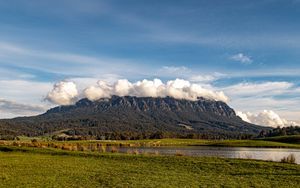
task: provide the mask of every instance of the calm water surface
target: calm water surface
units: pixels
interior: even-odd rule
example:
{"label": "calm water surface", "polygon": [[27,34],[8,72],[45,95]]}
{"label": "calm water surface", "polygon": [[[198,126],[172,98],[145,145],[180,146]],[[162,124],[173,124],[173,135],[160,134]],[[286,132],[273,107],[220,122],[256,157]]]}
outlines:
{"label": "calm water surface", "polygon": [[300,149],[274,148],[258,148],[236,147],[220,147],[198,146],[190,146],[186,147],[133,147],[127,148],[129,147],[123,147],[119,148],[119,152],[132,152],[137,150],[140,153],[158,153],[162,155],[174,155],[177,153],[181,153],[187,156],[211,156],[215,157],[234,158],[239,158],[254,159],[265,160],[280,161],[283,157],[287,157],[290,154],[294,154],[296,158],[296,162],[300,165]]}

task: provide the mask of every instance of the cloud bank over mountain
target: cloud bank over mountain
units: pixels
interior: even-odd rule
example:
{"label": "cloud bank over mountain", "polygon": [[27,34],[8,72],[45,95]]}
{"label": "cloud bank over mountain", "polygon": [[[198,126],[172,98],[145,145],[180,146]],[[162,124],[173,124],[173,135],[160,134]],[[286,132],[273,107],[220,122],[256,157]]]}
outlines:
{"label": "cloud bank over mountain", "polygon": [[47,95],[45,99],[55,104],[64,105],[72,104],[72,103],[76,101],[76,97],[78,96],[78,91],[75,83],[74,82],[62,81],[55,84],[54,84],[53,88]]}
{"label": "cloud bank over mountain", "polygon": [[144,79],[133,83],[125,79],[120,79],[113,83],[111,83],[101,80],[98,81],[96,85],[88,86],[82,91],[78,91],[75,83],[68,81],[62,81],[54,85],[52,90],[47,94],[46,100],[59,105],[68,105],[74,103],[78,97],[82,98],[85,97],[91,100],[96,100],[102,98],[108,98],[113,95],[124,96],[151,97],[164,97],[169,96],[178,99],[197,100],[198,97],[203,97],[209,99],[222,101],[226,102],[230,99],[221,91],[216,91],[211,88],[207,88],[199,84],[195,84],[190,82],[186,80],[180,79],[170,80],[164,83],[159,79],[149,80]]}
{"label": "cloud bank over mountain", "polygon": [[[292,93],[298,88],[288,82],[274,82],[252,83],[241,83],[223,88],[216,87],[211,84],[203,82],[195,82],[179,78],[163,82],[162,80],[158,79],[149,80],[145,79],[135,82],[131,82],[126,79],[118,79],[109,81],[101,79],[97,81],[95,79],[88,82],[85,79],[84,84],[80,83],[78,79],[61,81],[53,85],[52,89],[47,95],[45,99],[53,104],[60,105],[69,105],[74,103],[81,98],[87,98],[91,100],[97,100],[101,98],[109,98],[113,95],[122,96],[153,97],[164,97],[169,96],[177,99],[196,100],[200,97],[203,97],[209,99],[222,101],[230,104],[235,108],[240,110],[243,105],[248,104],[250,109],[250,110],[237,111],[237,115],[246,121],[255,124],[275,127],[280,126],[280,127],[293,125],[297,125],[297,123],[281,117],[272,110],[279,111],[271,106],[277,107],[275,101],[272,102],[270,97],[274,95],[279,95],[283,93]],[[252,106],[251,101],[260,101],[255,106],[263,107],[264,106],[271,110],[251,110]]]}

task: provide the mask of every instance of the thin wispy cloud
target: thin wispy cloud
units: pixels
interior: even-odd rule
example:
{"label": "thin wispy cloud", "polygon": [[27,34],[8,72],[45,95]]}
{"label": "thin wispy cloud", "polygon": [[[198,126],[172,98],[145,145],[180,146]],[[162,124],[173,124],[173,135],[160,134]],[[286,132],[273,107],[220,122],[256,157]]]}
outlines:
{"label": "thin wispy cloud", "polygon": [[237,53],[239,54],[232,55],[230,58],[231,60],[239,62],[243,64],[251,64],[253,61],[250,56],[248,56],[242,53]]}
{"label": "thin wispy cloud", "polygon": [[263,82],[259,83],[247,82],[244,82],[240,83],[223,88],[225,90],[233,95],[240,96],[259,96],[257,95],[266,96],[272,96],[280,94],[284,94],[286,92],[290,90],[294,90],[297,88],[293,88],[294,84],[289,82]]}
{"label": "thin wispy cloud", "polygon": [[216,76],[212,75],[194,75],[190,77],[189,76],[189,80],[195,82],[210,82],[214,81],[218,79]]}
{"label": "thin wispy cloud", "polygon": [[[44,71],[71,76],[96,76],[100,74],[117,73],[124,73],[131,74],[129,73],[139,74],[145,65],[139,65],[137,61],[129,59],[124,58],[120,58],[101,56],[90,56],[82,54],[65,52],[61,52],[40,50],[32,49],[21,45],[17,45],[12,43],[6,43],[0,42],[0,56],[2,56],[2,61],[6,62],[10,65],[14,65],[23,68],[31,68],[38,69]],[[150,67],[146,68],[151,71]],[[108,63],[111,66],[107,66]]]}
{"label": "thin wispy cloud", "polygon": [[36,115],[44,112],[47,110],[44,106],[40,105],[35,105],[20,103],[17,102],[4,99],[0,99],[0,118],[7,118],[14,117],[17,115],[21,116],[25,116]]}
{"label": "thin wispy cloud", "polygon": [[42,106],[26,104],[18,103],[16,102],[3,99],[0,99],[0,107],[1,111],[5,111],[4,110],[12,112],[16,112],[20,114],[25,111],[25,112],[29,111],[30,112],[40,112],[46,109],[42,107]]}
{"label": "thin wispy cloud", "polygon": [[158,70],[159,74],[166,75],[179,76],[177,75],[182,76],[183,76],[192,72],[191,69],[190,69],[185,66],[164,66]]}

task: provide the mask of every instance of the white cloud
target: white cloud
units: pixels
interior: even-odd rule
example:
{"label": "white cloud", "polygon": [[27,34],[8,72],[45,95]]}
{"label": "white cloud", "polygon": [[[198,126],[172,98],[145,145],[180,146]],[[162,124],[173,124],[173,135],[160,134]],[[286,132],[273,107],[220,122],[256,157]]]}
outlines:
{"label": "white cloud", "polygon": [[68,105],[74,103],[78,96],[78,93],[77,88],[74,82],[62,81],[58,83],[56,83],[53,87],[53,88],[48,94],[45,99],[53,103],[61,105]]}
{"label": "white cloud", "polygon": [[245,113],[238,111],[237,114],[239,116],[245,121],[255,124],[260,125],[274,127],[279,127],[277,126],[283,127],[285,126],[296,125],[296,122],[290,121],[289,121],[279,116],[278,114],[271,110],[264,110],[260,112],[256,114],[255,114],[248,112]]}
{"label": "white cloud", "polygon": [[108,83],[112,83],[117,81],[123,78],[122,76],[115,74],[102,74],[101,76],[95,77],[81,77],[69,78],[65,80],[67,81],[74,82],[76,84],[77,88],[78,91],[82,91],[88,86],[95,85],[93,84],[97,83],[99,79],[100,80],[104,81]]}
{"label": "white cloud", "polygon": [[243,54],[244,53],[239,53],[237,54],[236,54],[230,57],[230,59],[241,63],[244,64],[250,64],[254,61],[251,59],[252,58],[248,56]]}
{"label": "white cloud", "polygon": [[228,101],[228,97],[221,91],[215,91],[211,89],[205,88],[198,84],[193,84],[186,80],[178,79],[168,81],[164,84],[160,79],[148,80],[144,79],[144,80],[133,83],[123,79],[111,84],[104,81],[98,81],[97,85],[88,87],[84,91],[84,95],[91,100],[95,100],[100,98],[107,97],[113,95],[125,96],[126,95],[142,97],[164,97],[169,96],[180,99],[197,100],[198,97],[204,97],[210,99],[225,101]]}

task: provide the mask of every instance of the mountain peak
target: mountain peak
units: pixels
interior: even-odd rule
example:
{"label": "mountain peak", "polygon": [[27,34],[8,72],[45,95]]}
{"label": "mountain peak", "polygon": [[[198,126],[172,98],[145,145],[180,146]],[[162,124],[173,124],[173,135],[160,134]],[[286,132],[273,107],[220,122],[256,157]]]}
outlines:
{"label": "mountain peak", "polygon": [[158,132],[175,137],[184,137],[189,134],[203,135],[208,138],[212,137],[225,138],[239,138],[240,135],[258,135],[261,130],[265,130],[266,128],[245,122],[234,113],[236,112],[225,103],[221,101],[208,100],[204,98],[200,98],[194,101],[183,99],[177,99],[170,97],[155,97],[113,96],[109,98],[105,98],[94,101],[85,98],[80,100],[73,105],[56,107],[49,110],[45,113],[41,115],[32,117],[15,119],[8,121],[15,126],[10,126],[10,128],[23,127],[19,134],[24,134],[30,130],[36,135],[42,135],[50,132],[62,130],[72,130],[81,135],[101,136],[109,134],[115,136],[119,134],[142,135],[146,138],[150,134],[155,134]]}
{"label": "mountain peak", "polygon": [[85,107],[92,107],[100,112],[101,111],[108,108],[114,108],[118,107],[123,108],[129,108],[134,110],[143,111],[154,111],[158,110],[178,112],[181,111],[200,112],[204,113],[205,112],[228,117],[228,118],[235,117],[236,115],[233,109],[232,109],[225,103],[221,101],[216,101],[203,98],[202,97],[195,101],[184,99],[176,99],[172,97],[147,97],[125,96],[118,96],[114,95],[110,98],[104,98],[94,101],[84,98],[78,101],[75,105],[63,106],[56,107],[52,109],[48,110],[46,114],[49,113],[65,112]]}

